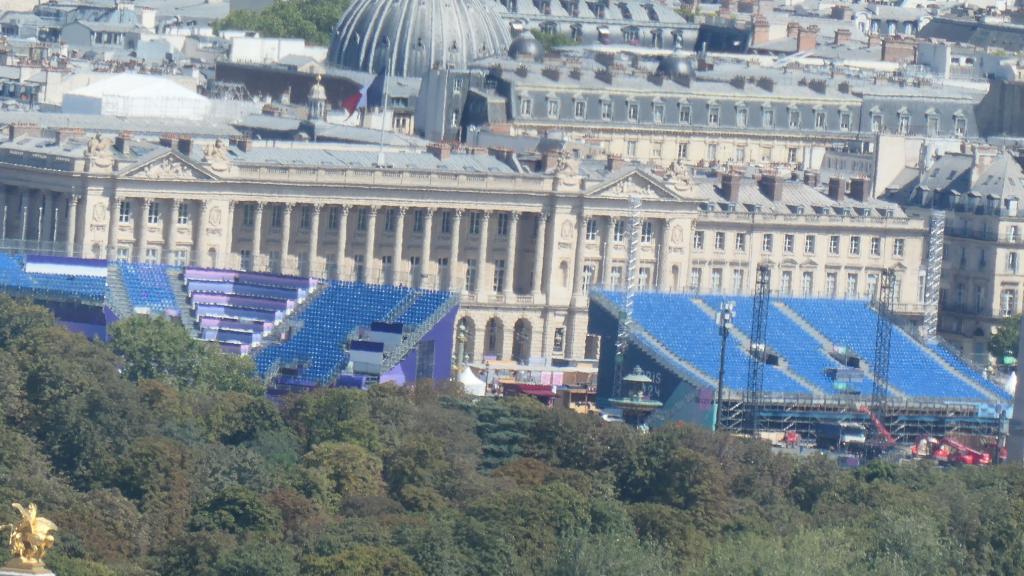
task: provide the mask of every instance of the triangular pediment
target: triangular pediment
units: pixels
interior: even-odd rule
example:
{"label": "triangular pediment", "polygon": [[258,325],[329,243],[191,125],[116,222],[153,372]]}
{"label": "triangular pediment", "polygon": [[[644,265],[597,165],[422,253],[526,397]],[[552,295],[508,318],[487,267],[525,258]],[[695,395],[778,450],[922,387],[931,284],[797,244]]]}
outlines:
{"label": "triangular pediment", "polygon": [[170,149],[164,153],[146,160],[122,173],[120,177],[129,178],[136,178],[150,180],[215,180],[216,176],[192,160]]}
{"label": "triangular pediment", "polygon": [[673,189],[671,184],[658,177],[639,169],[634,168],[623,173],[609,175],[605,181],[598,183],[587,192],[587,196],[595,198],[624,199],[636,197],[642,200],[679,200],[683,198]]}

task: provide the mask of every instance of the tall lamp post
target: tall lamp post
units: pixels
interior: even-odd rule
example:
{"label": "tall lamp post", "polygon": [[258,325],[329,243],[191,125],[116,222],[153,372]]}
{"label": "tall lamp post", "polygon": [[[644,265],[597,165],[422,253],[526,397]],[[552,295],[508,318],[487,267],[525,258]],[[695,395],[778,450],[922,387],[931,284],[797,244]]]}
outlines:
{"label": "tall lamp post", "polygon": [[714,424],[714,429],[717,431],[720,427],[720,420],[723,397],[725,366],[726,345],[730,328],[733,323],[735,303],[730,301],[722,303],[719,311],[716,315],[716,322],[719,328],[720,339],[720,353],[718,379],[717,396],[715,405]]}

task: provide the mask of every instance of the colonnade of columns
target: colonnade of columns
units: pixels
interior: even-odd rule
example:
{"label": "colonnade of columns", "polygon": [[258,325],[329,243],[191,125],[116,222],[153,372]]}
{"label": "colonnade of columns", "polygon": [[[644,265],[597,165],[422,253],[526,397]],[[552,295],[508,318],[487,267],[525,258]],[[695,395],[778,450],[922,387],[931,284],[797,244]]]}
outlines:
{"label": "colonnade of columns", "polygon": [[18,248],[45,253],[71,256],[79,253],[75,250],[76,242],[79,196],[74,194],[38,189],[8,187],[0,193],[0,241],[7,247],[13,247],[12,240]]}

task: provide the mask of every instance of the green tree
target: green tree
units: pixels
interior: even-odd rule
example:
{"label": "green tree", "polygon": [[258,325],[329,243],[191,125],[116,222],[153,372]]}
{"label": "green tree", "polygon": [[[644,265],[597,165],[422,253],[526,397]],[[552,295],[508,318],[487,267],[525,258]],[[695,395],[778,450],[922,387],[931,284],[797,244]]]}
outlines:
{"label": "green tree", "polygon": [[990,339],[988,345],[989,352],[999,361],[1008,356],[1014,358],[1018,358],[1019,333],[1019,328],[1021,320],[1021,315],[1015,316],[1003,319]]}
{"label": "green tree", "polygon": [[243,11],[233,11],[225,18],[214,23],[216,31],[237,29],[256,31],[269,37],[303,38],[309,43],[322,46],[330,43],[332,31],[348,6],[351,0],[298,0],[290,1],[280,0],[259,12]]}
{"label": "green tree", "polygon": [[302,458],[311,493],[330,507],[337,509],[346,498],[355,497],[375,496],[383,493],[384,485],[382,478],[382,462],[379,458],[358,444],[338,442],[325,442],[315,446]]}

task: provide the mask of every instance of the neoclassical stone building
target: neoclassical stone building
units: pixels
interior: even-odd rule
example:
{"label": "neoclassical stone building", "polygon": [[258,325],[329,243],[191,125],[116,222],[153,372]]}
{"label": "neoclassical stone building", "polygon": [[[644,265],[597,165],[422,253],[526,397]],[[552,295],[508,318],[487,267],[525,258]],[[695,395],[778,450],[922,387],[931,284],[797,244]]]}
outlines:
{"label": "neoclassical stone building", "polygon": [[165,137],[160,143],[60,134],[55,138],[13,131],[10,141],[0,145],[0,175],[4,184],[0,211],[3,248],[101,258],[256,270],[375,282],[391,282],[460,292],[469,350],[475,360],[487,355],[524,360],[535,356],[581,358],[597,350],[586,334],[588,286],[624,284],[630,197],[641,197],[638,279],[644,289],[749,293],[756,265],[771,263],[773,290],[790,295],[867,297],[874,289],[882,267],[898,269],[898,303],[912,309],[920,300],[927,225],[923,219],[908,217],[897,205],[871,198],[867,181],[831,181],[826,192],[795,178],[764,174],[757,180],[735,174],[695,176],[677,164],[660,173],[622,161],[548,158],[545,173],[524,173],[514,162],[481,152],[452,153],[444,145],[380,152],[373,147],[302,144],[203,143]]}

